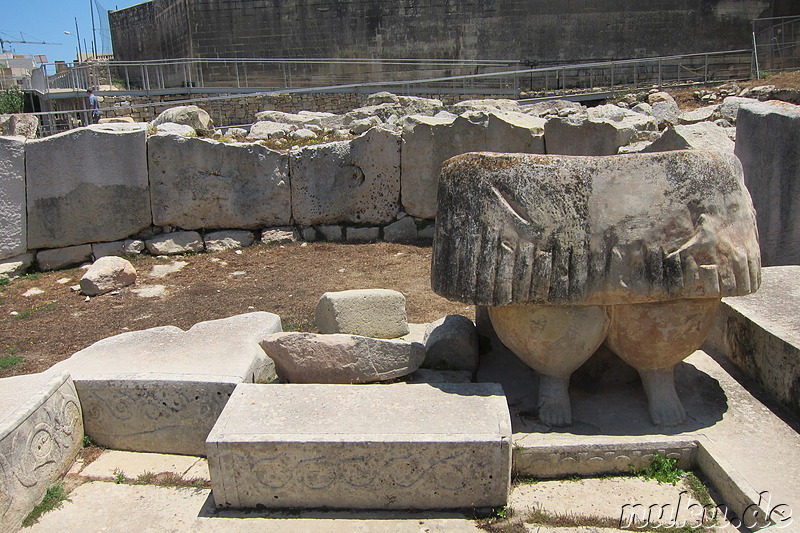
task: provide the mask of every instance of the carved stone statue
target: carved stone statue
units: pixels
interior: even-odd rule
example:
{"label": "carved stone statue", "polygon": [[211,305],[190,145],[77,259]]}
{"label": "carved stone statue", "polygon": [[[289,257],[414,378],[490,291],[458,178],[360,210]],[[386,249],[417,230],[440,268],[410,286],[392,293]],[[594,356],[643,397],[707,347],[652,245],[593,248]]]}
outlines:
{"label": "carved stone statue", "polygon": [[475,153],[454,157],[444,164],[438,192],[438,207],[431,276],[433,291],[449,299],[486,307],[499,339],[527,364],[540,373],[539,420],[558,427],[572,423],[568,389],[570,375],[588,359],[603,342],[640,373],[654,424],[675,425],[685,420],[685,412],[674,388],[673,367],[703,344],[721,298],[754,292],[760,284],[760,260],[755,215],[737,158],[703,151],[676,151],[659,153],[600,157]]}

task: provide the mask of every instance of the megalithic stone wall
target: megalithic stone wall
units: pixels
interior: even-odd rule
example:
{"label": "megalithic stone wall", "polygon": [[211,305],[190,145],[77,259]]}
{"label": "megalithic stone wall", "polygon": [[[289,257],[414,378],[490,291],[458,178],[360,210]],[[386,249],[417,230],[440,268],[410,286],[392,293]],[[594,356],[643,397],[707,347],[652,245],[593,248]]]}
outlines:
{"label": "megalithic stone wall", "polygon": [[0,259],[11,257],[24,253],[27,248],[26,210],[25,191],[25,137],[0,137]]}
{"label": "megalithic stone wall", "polygon": [[291,199],[288,171],[288,156],[254,143],[223,143],[207,139],[161,134],[148,138],[148,155],[154,224],[158,226],[173,226],[185,229],[207,229],[230,228],[252,229],[289,224],[292,218]]}
{"label": "megalithic stone wall", "polygon": [[739,109],[737,120],[737,136],[735,152],[742,162],[746,184],[750,192],[757,215],[757,222],[759,231],[763,266],[800,265],[800,106],[776,101],[743,104]]}
{"label": "megalithic stone wall", "polygon": [[29,141],[26,146],[26,163],[28,231],[28,248],[54,248],[96,242],[112,241],[130,236],[150,226],[152,222],[146,152],[146,131],[144,126],[136,125],[129,128],[100,126],[82,128],[39,140]]}

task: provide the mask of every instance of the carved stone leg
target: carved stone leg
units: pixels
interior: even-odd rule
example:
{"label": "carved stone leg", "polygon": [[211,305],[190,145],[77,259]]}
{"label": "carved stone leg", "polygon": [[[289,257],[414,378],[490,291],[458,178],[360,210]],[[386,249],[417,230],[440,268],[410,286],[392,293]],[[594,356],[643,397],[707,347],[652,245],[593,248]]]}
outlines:
{"label": "carved stone leg", "polygon": [[512,305],[501,307],[488,307],[491,320],[499,339],[524,362],[541,374],[539,394],[539,418],[543,423],[553,426],[563,426],[571,424],[571,412],[568,389],[570,375],[593,354],[605,338],[610,322],[608,314],[603,306]]}
{"label": "carved stone leg", "polygon": [[676,364],[699,348],[704,341],[712,325],[720,300],[715,298],[702,299],[687,299],[645,304],[619,305],[609,307],[612,321],[606,342],[611,349],[639,372],[648,399],[650,415],[655,425],[680,425],[685,419],[685,411],[675,391],[673,369]]}

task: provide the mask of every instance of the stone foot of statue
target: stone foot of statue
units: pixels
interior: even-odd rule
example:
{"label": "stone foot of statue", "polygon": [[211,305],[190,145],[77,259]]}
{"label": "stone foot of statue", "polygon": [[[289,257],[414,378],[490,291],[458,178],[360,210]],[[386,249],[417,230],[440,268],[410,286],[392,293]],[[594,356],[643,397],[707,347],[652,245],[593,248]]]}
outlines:
{"label": "stone foot of statue", "polygon": [[683,423],[686,417],[686,412],[678,396],[675,388],[673,367],[656,369],[641,369],[639,372],[648,401],[650,415],[654,425],[665,426],[674,426]]}
{"label": "stone foot of statue", "polygon": [[539,398],[539,418],[548,425],[564,426],[571,424],[571,412],[568,391],[569,376],[596,351],[605,338],[610,322],[608,313],[603,306],[557,306],[525,304],[487,308],[496,333],[505,346],[515,353],[521,360],[541,374]]}
{"label": "stone foot of statue", "polygon": [[571,406],[568,392],[569,378],[550,376],[542,374],[540,377],[538,405],[538,417],[542,423],[549,426],[560,427],[571,425]]}
{"label": "stone foot of statue", "polygon": [[615,353],[639,372],[647,395],[652,422],[657,425],[678,425],[685,419],[685,411],[675,391],[673,367],[700,347],[712,325],[720,300],[715,298],[698,299],[684,299],[664,302],[609,306],[612,322],[605,342]]}

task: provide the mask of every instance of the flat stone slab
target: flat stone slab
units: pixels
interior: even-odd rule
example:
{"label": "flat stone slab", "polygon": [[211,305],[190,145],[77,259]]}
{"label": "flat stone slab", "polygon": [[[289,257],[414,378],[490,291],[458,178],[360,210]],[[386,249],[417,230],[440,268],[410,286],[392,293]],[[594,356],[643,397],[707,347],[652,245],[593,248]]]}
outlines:
{"label": "flat stone slab", "polygon": [[800,315],[796,312],[800,306],[800,266],[762,267],[762,286],[757,293],[737,298],[724,298],[718,311],[715,324],[706,343],[709,348],[723,354],[731,360],[749,377],[764,387],[777,399],[791,410],[796,416],[800,416]]}
{"label": "flat stone slab", "polygon": [[107,447],[124,450],[195,455],[204,455],[206,437],[237,384],[274,379],[274,366],[257,343],[263,335],[281,331],[280,317],[270,313],[257,312],[195,324],[187,332],[171,325],[127,333],[101,340],[53,367],[71,372],[83,408],[86,432],[94,442]]}
{"label": "flat stone slab", "polygon": [[89,482],[75,489],[61,508],[43,515],[39,522],[24,531],[34,533],[76,531],[147,531],[147,525],[152,525],[152,529],[191,533],[251,533],[255,531],[263,533],[351,533],[355,531],[362,533],[478,533],[482,531],[471,517],[461,513],[443,512],[414,513],[362,511],[347,512],[303,511],[289,515],[284,511],[215,509],[209,490],[118,484],[103,482]]}
{"label": "flat stone slab", "polygon": [[115,450],[105,450],[98,458],[84,467],[79,468],[78,474],[85,478],[107,478],[114,479],[118,472],[126,478],[135,480],[145,474],[172,473],[186,480],[198,479],[209,480],[207,461],[201,457],[178,455],[132,452]]}
{"label": "flat stone slab", "polygon": [[66,373],[48,372],[0,379],[0,528],[3,532],[16,530],[28,514],[44,495],[48,488],[68,470],[82,446],[83,428],[81,409],[73,384]]}
{"label": "flat stone slab", "polygon": [[392,509],[433,509],[491,507],[506,504],[510,481],[510,422],[503,390],[496,384],[413,385],[239,385],[208,438],[207,445],[214,497],[217,507]]}

